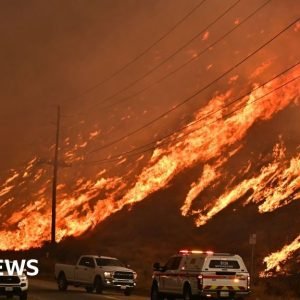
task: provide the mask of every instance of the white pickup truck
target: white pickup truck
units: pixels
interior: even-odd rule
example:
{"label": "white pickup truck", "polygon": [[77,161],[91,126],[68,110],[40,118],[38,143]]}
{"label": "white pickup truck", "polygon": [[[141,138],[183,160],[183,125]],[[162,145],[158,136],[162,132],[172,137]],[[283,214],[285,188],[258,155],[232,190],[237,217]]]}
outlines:
{"label": "white pickup truck", "polygon": [[99,295],[105,289],[113,289],[122,290],[126,296],[129,296],[132,292],[136,285],[137,273],[128,268],[117,259],[112,257],[89,255],[82,255],[79,259],[76,265],[56,264],[55,267],[55,277],[57,281],[59,290],[64,291],[67,289],[68,285],[72,285],[76,287],[84,287],[87,292],[91,293],[95,290]]}
{"label": "white pickup truck", "polygon": [[11,298],[14,296],[19,296],[19,300],[27,300],[28,283],[28,279],[26,275],[25,274],[19,275],[18,274],[14,272],[15,273],[9,275],[7,269],[7,267],[5,263],[1,263],[0,266],[1,273],[3,274],[0,278],[0,297],[2,296],[6,296],[7,298]]}
{"label": "white pickup truck", "polygon": [[191,300],[193,297],[215,299],[225,298],[230,299],[242,299],[250,293],[250,276],[242,259],[240,256],[223,253],[218,253],[197,251],[181,250],[178,254],[171,257],[165,266],[160,266],[159,262],[154,264],[154,272],[152,277],[151,300],[161,300],[165,298],[169,299],[182,298],[185,300]]}

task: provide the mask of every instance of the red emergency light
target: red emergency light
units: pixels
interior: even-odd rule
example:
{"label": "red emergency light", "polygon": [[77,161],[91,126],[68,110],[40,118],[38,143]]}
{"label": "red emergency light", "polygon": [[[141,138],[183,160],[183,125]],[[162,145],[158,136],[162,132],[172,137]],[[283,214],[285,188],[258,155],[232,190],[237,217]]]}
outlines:
{"label": "red emergency light", "polygon": [[179,253],[182,254],[186,255],[191,254],[203,254],[212,255],[215,253],[212,251],[206,251],[196,250],[192,250],[182,249],[184,250],[180,250]]}

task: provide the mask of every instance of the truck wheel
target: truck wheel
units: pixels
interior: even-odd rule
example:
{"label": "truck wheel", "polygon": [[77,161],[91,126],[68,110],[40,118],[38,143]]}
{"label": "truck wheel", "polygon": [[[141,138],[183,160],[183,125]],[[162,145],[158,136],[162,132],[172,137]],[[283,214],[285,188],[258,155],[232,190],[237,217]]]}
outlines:
{"label": "truck wheel", "polygon": [[151,289],[151,300],[163,300],[162,294],[159,291],[157,284],[153,284],[152,288]]}
{"label": "truck wheel", "polygon": [[21,299],[19,300],[27,300],[27,292],[25,292],[21,294],[19,298]]}
{"label": "truck wheel", "polygon": [[183,295],[183,299],[186,300],[192,300],[192,294],[191,289],[189,285],[186,285],[184,288]]}
{"label": "truck wheel", "polygon": [[103,290],[103,286],[102,281],[100,277],[96,277],[94,283],[94,287],[97,294],[102,294]]}
{"label": "truck wheel", "polygon": [[68,284],[65,276],[64,273],[61,273],[58,278],[57,282],[58,284],[58,288],[60,291],[64,291],[67,290]]}
{"label": "truck wheel", "polygon": [[125,288],[124,295],[126,296],[130,296],[132,293],[132,289],[131,288],[127,288],[126,290]]}
{"label": "truck wheel", "polygon": [[94,289],[95,288],[90,286],[85,288],[88,294],[89,293],[93,293]]}

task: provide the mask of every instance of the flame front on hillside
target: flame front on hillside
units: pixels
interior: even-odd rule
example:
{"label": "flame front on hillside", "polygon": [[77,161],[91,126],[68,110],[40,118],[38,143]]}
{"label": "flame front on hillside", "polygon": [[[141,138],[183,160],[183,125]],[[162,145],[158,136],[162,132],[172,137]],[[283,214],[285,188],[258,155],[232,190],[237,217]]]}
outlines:
{"label": "flame front on hillside", "polygon": [[274,274],[274,272],[278,274],[283,273],[282,266],[288,259],[290,259],[295,252],[300,249],[300,234],[293,242],[287,245],[286,245],[280,250],[271,254],[264,259],[264,263],[266,264],[266,268],[264,272],[261,272],[260,276],[265,277],[270,276]]}
{"label": "flame front on hillside", "polygon": [[[144,200],[154,192],[168,187],[174,177],[184,170],[200,164],[205,165],[198,181],[193,183],[182,205],[181,212],[183,216],[193,215],[197,226],[202,226],[222,210],[251,191],[251,195],[244,198],[244,206],[251,202],[259,204],[259,213],[272,211],[300,198],[299,192],[300,186],[299,172],[300,168],[300,153],[288,159],[282,142],[274,147],[273,158],[257,172],[253,171],[251,162],[241,168],[239,176],[242,180],[237,184],[228,185],[220,196],[205,204],[198,201],[201,197],[201,193],[209,186],[216,184],[223,179],[225,164],[243,148],[242,143],[251,127],[258,122],[267,121],[289,106],[299,104],[299,83],[296,79],[299,75],[300,68],[296,67],[287,74],[262,87],[253,86],[253,92],[229,106],[233,93],[231,89],[214,97],[194,115],[194,119],[183,131],[173,134],[168,143],[158,143],[149,161],[145,163],[140,173],[135,177],[129,172],[122,176],[109,176],[106,170],[100,170],[93,179],[81,178],[74,178],[71,192],[67,188],[67,182],[59,185],[59,192],[57,229],[57,240],[60,241],[69,236],[78,236],[97,225],[111,215],[127,206],[132,205]],[[0,187],[0,195],[4,200],[1,206],[1,217],[5,219],[4,227],[0,232],[0,250],[12,249],[17,250],[41,246],[50,236],[50,202],[48,188],[50,181],[45,179],[47,172],[35,157],[20,171],[14,169]],[[81,141],[64,153],[64,157],[74,162],[82,161],[85,159],[83,150],[93,143],[100,131],[92,131],[84,141]],[[24,202],[17,211],[11,211],[10,206],[14,201],[14,192],[25,188],[28,178],[33,179],[31,196],[33,201]],[[299,238],[290,245],[286,246],[280,254],[276,253],[267,258],[268,270],[274,268],[274,261],[287,258],[292,251],[299,245]],[[145,157],[136,160],[136,164],[144,163]],[[70,145],[69,137],[64,144]],[[121,165],[127,159],[121,158]]]}
{"label": "flame front on hillside", "polygon": [[[286,75],[260,88],[255,87],[250,95],[239,100],[235,105],[225,109],[232,96],[232,90],[214,97],[201,109],[195,115],[194,121],[181,132],[173,135],[166,146],[158,146],[151,158],[146,164],[139,175],[134,180],[130,177],[104,176],[105,172],[101,172],[93,179],[78,178],[70,197],[63,183],[60,187],[60,197],[58,205],[58,230],[57,237],[58,241],[68,236],[78,236],[126,206],[138,203],[157,190],[166,188],[174,177],[182,171],[201,163],[206,164],[198,182],[193,184],[182,207],[182,214],[186,216],[190,214],[196,215],[195,223],[199,226],[204,225],[208,220],[231,203],[236,201],[251,188],[253,193],[244,204],[251,202],[259,203],[259,212],[270,211],[287,204],[292,201],[299,198],[299,179],[300,159],[299,154],[287,161],[284,157],[284,153],[278,157],[274,154],[274,161],[261,168],[260,172],[253,177],[242,181],[237,185],[227,190],[219,197],[204,206],[191,210],[195,198],[209,185],[220,179],[222,168],[228,159],[238,153],[242,146],[241,142],[246,136],[248,131],[256,122],[269,120],[277,113],[292,104],[296,104],[299,96],[299,82],[294,81],[275,92],[269,93],[275,88],[296,77],[300,70],[299,66]],[[0,194],[8,197],[2,208],[9,206],[14,188],[21,188],[25,183],[26,177],[35,176],[38,189],[35,193],[35,199],[28,205],[24,205],[17,211],[12,213],[6,220],[5,225],[6,229],[2,229],[0,233],[1,240],[0,249],[26,249],[40,246],[50,237],[50,210],[47,204],[49,200],[46,192],[49,181],[43,182],[45,170],[39,167],[34,167],[36,159],[29,162],[23,173],[14,170],[9,178],[1,185]],[[76,153],[89,144],[97,134],[92,133],[86,143],[81,143],[65,155],[76,159]],[[210,115],[208,123],[206,115]],[[278,177],[276,183],[273,177]],[[274,151],[278,153],[278,146]],[[230,153],[224,157],[225,152]]]}

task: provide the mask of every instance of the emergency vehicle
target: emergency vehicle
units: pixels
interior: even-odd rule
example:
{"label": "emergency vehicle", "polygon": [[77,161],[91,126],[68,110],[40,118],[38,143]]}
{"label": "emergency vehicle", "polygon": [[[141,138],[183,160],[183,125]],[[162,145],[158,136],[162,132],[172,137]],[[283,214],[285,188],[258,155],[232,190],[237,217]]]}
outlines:
{"label": "emergency vehicle", "polygon": [[246,267],[242,259],[239,255],[235,255],[224,253],[205,252],[196,250],[181,250],[179,253],[171,257],[165,266],[161,266],[158,262],[153,265],[154,270],[152,278],[151,296],[151,300],[161,300],[165,298],[169,300],[180,297],[186,300],[191,300],[192,298],[209,299],[217,299],[222,298],[233,299],[237,299],[241,300],[250,293],[250,277]]}

